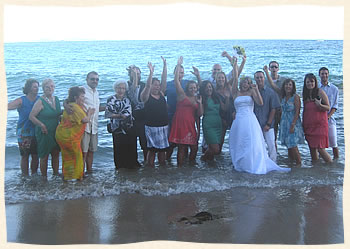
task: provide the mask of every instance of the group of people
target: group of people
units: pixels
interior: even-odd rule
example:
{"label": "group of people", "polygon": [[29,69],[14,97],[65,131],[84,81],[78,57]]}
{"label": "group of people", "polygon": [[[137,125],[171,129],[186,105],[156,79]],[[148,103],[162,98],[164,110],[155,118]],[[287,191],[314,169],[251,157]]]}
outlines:
{"label": "group of people", "polygon": [[174,70],[174,80],[167,82],[167,61],[162,56],[163,66],[161,79],[153,77],[155,68],[150,61],[148,65],[149,72],[146,84],[142,82],[140,68],[133,65],[127,68],[129,80],[119,79],[113,84],[114,94],[108,98],[105,106],[100,104],[98,91],[99,75],[93,71],[87,74],[85,87],[70,87],[67,99],[63,101],[63,113],[59,99],[54,95],[55,83],[49,78],[42,82],[43,96],[38,96],[39,82],[33,79],[28,79],[23,89],[25,95],[8,103],[8,110],[17,109],[19,113],[17,132],[21,161],[22,174],[28,175],[29,156],[31,155],[31,172],[36,174],[39,163],[42,176],[46,176],[48,158],[51,153],[53,173],[59,175],[59,150],[62,155],[62,172],[65,180],[82,179],[86,173],[91,173],[94,153],[97,149],[98,139],[98,113],[103,110],[108,121],[107,130],[112,133],[115,169],[140,167],[137,150],[137,137],[143,152],[144,162],[153,167],[157,156],[159,164],[164,164],[171,156],[177,146],[177,163],[180,167],[185,160],[194,161],[197,157],[200,126],[203,132],[201,161],[210,161],[221,152],[226,131],[229,130],[229,143],[230,153],[235,170],[258,174],[264,174],[272,170],[287,171],[291,169],[279,167],[276,163],[277,155],[277,134],[280,141],[288,150],[288,157],[298,165],[302,164],[298,146],[306,140],[309,146],[312,161],[318,160],[319,155],[327,162],[333,161],[325,148],[332,147],[334,158],[338,158],[336,123],[333,115],[338,107],[338,88],[328,82],[329,70],[323,66],[319,71],[320,86],[315,75],[310,73],[305,75],[302,95],[304,106],[302,120],[300,119],[301,101],[297,93],[294,80],[280,76],[278,62],[272,61],[260,71],[254,73],[255,85],[250,77],[240,75],[246,62],[245,55],[239,67],[236,57],[231,57],[225,50],[221,55],[227,58],[232,67],[232,71],[226,75],[219,64],[213,65],[212,74],[208,80],[202,80],[198,68],[194,67],[192,72],[198,81],[184,80],[183,57],[179,58]]}

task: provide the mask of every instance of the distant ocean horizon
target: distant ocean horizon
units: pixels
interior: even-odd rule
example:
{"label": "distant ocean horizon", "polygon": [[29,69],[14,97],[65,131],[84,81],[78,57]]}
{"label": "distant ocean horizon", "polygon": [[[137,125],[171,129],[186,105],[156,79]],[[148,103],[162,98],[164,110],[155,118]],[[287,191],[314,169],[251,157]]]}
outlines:
{"label": "distant ocean horizon", "polygon": [[[329,81],[339,88],[339,108],[334,115],[337,122],[340,158],[330,166],[320,162],[319,166],[312,165],[307,143],[300,146],[303,168],[293,169],[291,173],[285,174],[272,173],[259,177],[257,182],[257,176],[237,172],[233,170],[226,139],[222,154],[216,158],[214,163],[209,165],[198,160],[201,154],[199,149],[196,165],[180,168],[176,167],[176,152],[167,167],[143,168],[136,172],[123,172],[115,173],[114,169],[111,134],[107,133],[104,113],[99,113],[99,144],[94,163],[94,176],[74,185],[74,191],[62,184],[62,179],[50,178],[51,168],[49,172],[49,184],[41,183],[37,177],[20,178],[19,154],[16,136],[17,111],[8,111],[5,147],[5,203],[15,203],[29,201],[75,199],[89,196],[94,197],[124,193],[139,193],[145,195],[170,195],[182,193],[207,192],[242,187],[254,188],[283,186],[301,188],[322,185],[343,185],[345,154],[343,109],[343,40],[293,40],[289,39],[275,40],[251,40],[247,39],[235,40],[212,40],[144,40],[96,41],[57,41],[4,43],[4,51],[8,102],[23,95],[22,90],[26,79],[35,77],[40,83],[47,78],[53,79],[56,85],[54,94],[62,101],[68,96],[68,89],[72,86],[81,86],[86,84],[86,74],[91,71],[97,71],[101,77],[98,88],[102,105],[106,102],[107,98],[114,94],[112,85],[118,78],[128,79],[126,68],[133,64],[141,68],[141,80],[146,81],[148,74],[147,62],[152,62],[155,66],[155,77],[160,77],[162,70],[162,55],[168,62],[168,81],[173,79],[173,70],[179,56],[184,56],[185,79],[194,79],[192,65],[200,70],[202,80],[209,78],[213,64],[217,63],[221,64],[224,72],[228,73],[231,69],[229,62],[220,55],[225,50],[232,55],[234,44],[245,48],[247,61],[242,74],[252,77],[255,71],[260,70],[272,60],[280,62],[280,75],[294,79],[297,86],[297,93],[301,97],[304,77],[306,73],[314,73],[319,80],[318,69],[324,65],[330,72]],[[284,167],[291,166],[287,158],[287,149],[279,143],[278,148],[278,164]],[[142,163],[141,151],[138,157]],[[40,87],[39,94],[43,92]]]}

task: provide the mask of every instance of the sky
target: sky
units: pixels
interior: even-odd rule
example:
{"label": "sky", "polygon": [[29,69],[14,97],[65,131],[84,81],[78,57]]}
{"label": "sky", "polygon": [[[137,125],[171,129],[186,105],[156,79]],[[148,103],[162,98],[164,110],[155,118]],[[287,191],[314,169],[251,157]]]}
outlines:
{"label": "sky", "polygon": [[222,7],[211,5],[188,3],[175,3],[175,4],[132,6],[126,5],[91,7],[50,7],[5,5],[4,12],[4,43],[13,42],[46,41],[65,40],[69,41],[84,40],[147,40],[236,39],[303,39],[344,40],[344,7],[316,6],[295,5],[291,6],[235,7]]}

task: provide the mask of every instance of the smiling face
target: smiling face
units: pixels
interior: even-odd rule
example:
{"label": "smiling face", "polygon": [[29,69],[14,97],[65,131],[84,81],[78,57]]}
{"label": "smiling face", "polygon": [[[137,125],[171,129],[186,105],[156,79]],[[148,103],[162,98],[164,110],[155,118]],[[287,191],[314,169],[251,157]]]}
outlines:
{"label": "smiling face", "polygon": [[260,72],[257,72],[254,74],[254,78],[257,84],[259,89],[265,88],[264,87],[264,82],[265,80],[264,73]]}
{"label": "smiling face", "polygon": [[291,95],[292,95],[294,89],[293,84],[291,81],[289,81],[284,84],[284,89],[286,93],[286,94]]}
{"label": "smiling face", "polygon": [[328,70],[321,70],[319,74],[321,81],[322,84],[327,85],[329,76],[329,74]]}
{"label": "smiling face", "polygon": [[211,83],[207,83],[205,87],[205,92],[206,96],[210,97],[212,95],[213,91],[213,87]]}
{"label": "smiling face", "polygon": [[117,85],[116,84],[115,90],[117,97],[117,98],[122,99],[124,96],[126,92],[126,83],[121,83]]}
{"label": "smiling face", "polygon": [[31,87],[30,89],[30,93],[34,95],[37,95],[39,90],[39,84],[36,82],[34,82]]}
{"label": "smiling face", "polygon": [[198,91],[196,83],[189,83],[187,87],[187,93],[186,91],[187,96],[191,97],[196,95],[197,93],[197,89]]}
{"label": "smiling face", "polygon": [[308,90],[311,90],[315,88],[316,84],[316,83],[315,79],[311,78],[312,77],[307,77],[305,81],[305,85]]}
{"label": "smiling face", "polygon": [[160,91],[161,86],[159,80],[153,80],[151,86],[151,94],[156,95],[157,95],[161,92]]}
{"label": "smiling face", "polygon": [[224,87],[225,83],[226,80],[225,75],[223,72],[219,72],[218,74],[217,72],[216,78],[216,82],[217,86],[221,88],[222,87]]}
{"label": "smiling face", "polygon": [[53,81],[46,81],[48,82],[43,82],[43,91],[45,96],[50,97],[53,95],[55,87],[55,83],[54,85]]}
{"label": "smiling face", "polygon": [[75,97],[75,100],[76,104],[80,105],[81,106],[85,105],[84,104],[85,99],[85,95],[86,94],[82,93],[77,97]]}
{"label": "smiling face", "polygon": [[246,77],[245,79],[241,79],[240,81],[239,88],[241,92],[244,92],[249,90],[250,88],[250,84],[248,79]]}

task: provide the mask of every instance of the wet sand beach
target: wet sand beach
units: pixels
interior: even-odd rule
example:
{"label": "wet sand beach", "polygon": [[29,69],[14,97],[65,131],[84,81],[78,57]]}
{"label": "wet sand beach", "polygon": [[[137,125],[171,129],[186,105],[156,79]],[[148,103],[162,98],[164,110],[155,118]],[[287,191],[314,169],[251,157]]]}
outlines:
{"label": "wet sand beach", "polygon": [[[236,188],[224,191],[215,191],[207,193],[190,193],[167,196],[146,196],[138,194],[128,194],[124,193],[117,196],[112,196],[96,198],[84,198],[73,200],[19,203],[6,205],[7,242],[54,245],[61,244],[121,244],[159,240],[212,243],[257,244],[335,244],[344,243],[343,215],[342,202],[342,186],[333,186],[319,186],[296,188]],[[212,215],[212,220],[201,220],[192,216],[205,211]]]}

